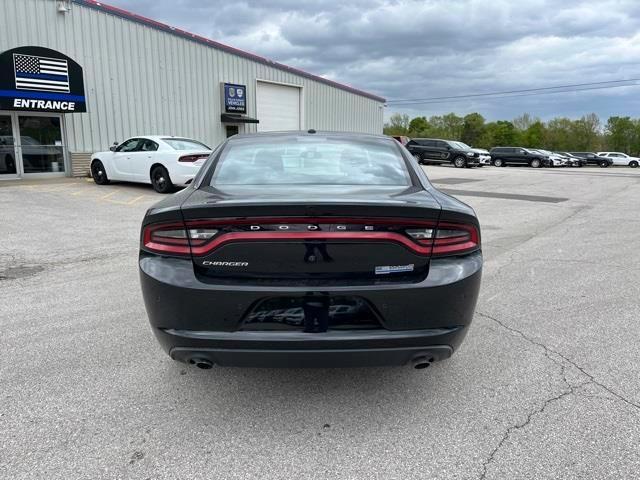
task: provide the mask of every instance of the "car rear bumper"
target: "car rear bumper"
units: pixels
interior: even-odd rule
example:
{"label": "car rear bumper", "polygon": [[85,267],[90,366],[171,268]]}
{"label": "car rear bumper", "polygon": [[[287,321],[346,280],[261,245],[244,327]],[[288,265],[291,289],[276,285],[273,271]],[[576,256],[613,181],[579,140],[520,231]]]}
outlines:
{"label": "car rear bumper", "polygon": [[[148,316],[155,335],[166,352],[175,360],[187,362],[205,359],[212,364],[231,366],[264,366],[283,367],[405,365],[420,357],[430,362],[447,358],[459,347],[471,323],[479,291],[483,256],[478,252],[470,255],[432,260],[427,277],[416,283],[376,283],[354,286],[331,284],[315,286],[297,284],[281,285],[238,283],[214,283],[198,277],[190,260],[141,254],[139,265],[142,289]],[[311,294],[321,294],[327,296],[352,296],[364,299],[380,316],[382,328],[362,330],[333,330],[317,333],[297,331],[252,331],[240,330],[249,311],[261,300],[279,296],[302,297]]]}
{"label": "car rear bumper", "polygon": [[459,345],[467,329],[463,326],[454,328],[398,332],[381,331],[361,332],[357,331],[314,333],[289,332],[275,334],[271,332],[194,332],[154,329],[154,333],[172,359],[187,363],[197,363],[205,360],[213,365],[252,367],[288,367],[295,368],[318,367],[350,367],[404,365],[421,360],[430,363],[448,358],[454,353],[451,344]]}

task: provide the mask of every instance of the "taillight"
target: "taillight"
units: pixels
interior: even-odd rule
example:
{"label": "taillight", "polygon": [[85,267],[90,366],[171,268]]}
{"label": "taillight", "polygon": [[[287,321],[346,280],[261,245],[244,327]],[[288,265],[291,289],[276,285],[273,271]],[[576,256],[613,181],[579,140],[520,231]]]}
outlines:
{"label": "taillight", "polygon": [[405,231],[408,235],[420,244],[432,246],[432,256],[439,256],[456,255],[470,252],[479,248],[479,234],[476,227],[472,225],[448,223],[440,223],[437,229],[433,228],[407,229]]}
{"label": "taillight", "polygon": [[432,256],[443,256],[467,253],[478,249],[480,245],[480,238],[478,229],[474,225],[450,223],[440,223],[433,241]]}
{"label": "taillight", "polygon": [[191,220],[186,223],[166,223],[147,225],[143,230],[143,248],[150,251],[172,255],[186,255],[205,256],[226,243],[242,241],[374,241],[399,243],[419,255],[448,256],[469,253],[476,250],[480,247],[479,231],[474,225],[444,222],[437,225],[433,221],[423,220],[389,219],[356,219],[327,217],[329,218],[259,218],[200,220]]}
{"label": "taillight", "polygon": [[206,154],[199,154],[195,155],[187,155],[179,157],[178,161],[181,162],[185,162],[192,163],[197,161],[203,159],[207,158],[210,155]]}
{"label": "taillight", "polygon": [[175,223],[169,224],[155,224],[144,227],[143,234],[143,246],[148,250],[160,253],[183,255],[191,255],[191,246],[196,247],[201,246],[207,242],[218,233],[218,229],[208,228],[192,228],[186,229],[183,224]]}

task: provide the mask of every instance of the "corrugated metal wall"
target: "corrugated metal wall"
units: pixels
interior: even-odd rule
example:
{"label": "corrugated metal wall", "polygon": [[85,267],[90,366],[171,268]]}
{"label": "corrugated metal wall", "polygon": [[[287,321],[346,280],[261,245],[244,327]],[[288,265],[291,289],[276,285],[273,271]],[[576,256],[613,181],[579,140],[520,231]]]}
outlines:
{"label": "corrugated metal wall", "polygon": [[[48,47],[68,55],[84,68],[88,113],[66,114],[67,133],[70,152],[88,152],[105,149],[114,141],[121,141],[129,136],[155,133],[181,135],[200,139],[214,146],[225,139],[224,126],[221,122],[220,82],[247,84],[248,115],[256,117],[256,78],[303,86],[303,128],[382,133],[383,109],[380,102],[167,33],[114,15],[76,4],[68,14],[58,13],[55,0],[0,0],[0,51],[20,46],[34,45]],[[255,126],[248,126],[249,131],[255,131]]]}

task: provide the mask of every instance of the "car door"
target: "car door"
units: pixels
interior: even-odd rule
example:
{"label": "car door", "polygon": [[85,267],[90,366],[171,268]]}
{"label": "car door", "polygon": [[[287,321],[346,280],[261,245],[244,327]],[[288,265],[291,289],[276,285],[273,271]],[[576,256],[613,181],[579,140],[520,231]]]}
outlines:
{"label": "car door", "polygon": [[434,141],[433,154],[434,158],[442,162],[448,161],[449,163],[452,159],[452,151],[451,153],[452,147],[448,143],[443,141],[438,140]]}
{"label": "car door", "polygon": [[436,157],[435,146],[435,142],[432,140],[417,140],[419,152],[423,160],[428,162],[432,162]]}
{"label": "car door", "polygon": [[145,138],[141,138],[138,146],[136,150],[130,152],[128,159],[128,166],[132,179],[137,182],[150,183],[150,170],[159,147],[158,143],[150,139]]}
{"label": "car door", "polygon": [[112,162],[116,178],[127,181],[135,181],[135,177],[133,174],[131,167],[131,155],[140,148],[143,139],[137,138],[131,138],[119,145],[116,149],[112,157]]}
{"label": "car door", "polygon": [[623,165],[627,165],[629,160],[628,159],[625,155],[618,153],[608,153],[606,156],[612,160],[614,165],[622,166]]}
{"label": "car door", "polygon": [[532,154],[525,150],[521,148],[512,148],[513,153],[511,154],[512,162],[521,165],[528,165],[530,158]]}

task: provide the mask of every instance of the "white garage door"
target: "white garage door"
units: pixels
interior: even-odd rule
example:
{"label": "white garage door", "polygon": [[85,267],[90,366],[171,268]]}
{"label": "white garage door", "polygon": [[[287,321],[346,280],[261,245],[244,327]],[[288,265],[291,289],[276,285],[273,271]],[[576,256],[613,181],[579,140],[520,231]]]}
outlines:
{"label": "white garage door", "polygon": [[257,82],[257,117],[259,121],[257,125],[257,131],[263,131],[299,130],[302,128],[300,118],[300,88],[263,82]]}

